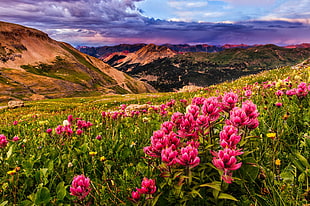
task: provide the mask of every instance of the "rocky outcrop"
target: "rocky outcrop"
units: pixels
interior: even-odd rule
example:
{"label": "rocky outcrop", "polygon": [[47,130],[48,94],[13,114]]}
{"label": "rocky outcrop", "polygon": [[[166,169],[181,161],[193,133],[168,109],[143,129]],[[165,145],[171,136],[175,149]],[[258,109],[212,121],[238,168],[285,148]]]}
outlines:
{"label": "rocky outcrop", "polygon": [[24,107],[24,102],[22,101],[9,101],[8,104],[8,108],[13,109],[21,107]]}

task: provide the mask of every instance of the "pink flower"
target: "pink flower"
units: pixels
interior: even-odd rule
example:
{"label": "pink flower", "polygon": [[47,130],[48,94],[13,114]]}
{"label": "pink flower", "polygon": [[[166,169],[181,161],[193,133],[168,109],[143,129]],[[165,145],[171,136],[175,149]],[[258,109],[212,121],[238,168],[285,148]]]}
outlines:
{"label": "pink flower", "polygon": [[151,194],[155,193],[157,188],[156,187],[155,180],[146,178],[147,177],[144,177],[142,182],[141,185],[141,189],[137,188],[137,191],[141,194]]}
{"label": "pink flower", "polygon": [[162,122],[161,129],[165,134],[169,134],[171,131],[172,133],[172,131],[174,127],[174,123],[169,121],[167,121],[163,123]]}
{"label": "pink flower", "polygon": [[278,96],[280,96],[284,95],[284,92],[282,90],[279,90],[274,93]]}
{"label": "pink flower", "polygon": [[52,131],[52,129],[50,128],[46,130],[46,133],[50,134]]}
{"label": "pink flower", "polygon": [[97,135],[96,138],[97,140],[101,140],[102,138],[102,136],[101,135]]}
{"label": "pink flower", "polygon": [[238,129],[231,125],[227,125],[229,126],[224,126],[223,130],[220,133],[220,144],[222,147],[223,148],[227,148],[236,149],[236,145],[240,142],[241,138],[242,137],[238,135]]}
{"label": "pink flower", "polygon": [[177,159],[177,162],[182,165],[186,166],[190,166],[192,168],[200,164],[200,158],[198,156],[198,149],[189,145],[184,148],[181,148],[181,151]]}
{"label": "pink flower", "polygon": [[283,104],[281,102],[277,102],[276,101],[275,106],[280,107],[282,107]]}
{"label": "pink flower", "polygon": [[239,169],[241,167],[242,163],[237,163],[237,161],[236,156],[240,155],[244,152],[240,152],[240,150],[234,150],[227,148],[223,149],[225,150],[221,150],[218,152],[211,152],[214,157],[213,158],[212,162],[215,167],[220,170],[224,172],[222,176],[222,178],[225,182],[230,183],[233,181],[232,177],[232,171]]}
{"label": "pink flower", "polygon": [[[222,102],[222,108],[223,110],[228,112],[229,111],[235,107],[235,105],[238,101],[238,95],[233,92],[228,92],[230,93],[226,93],[223,97]],[[246,90],[249,91],[251,90]]]}
{"label": "pink flower", "polygon": [[250,90],[246,90],[245,93],[246,98],[247,97],[251,97],[252,93],[252,91]]}
{"label": "pink flower", "polygon": [[286,95],[291,96],[296,95],[296,89],[294,88],[295,89],[291,89],[286,91]]}
{"label": "pink flower", "polygon": [[77,135],[80,135],[84,132],[80,129],[77,129],[76,132]]}
{"label": "pink flower", "polygon": [[201,109],[203,114],[208,116],[210,122],[211,121],[216,121],[220,116],[221,108],[220,110],[220,105],[217,98],[215,97],[211,97],[205,100]]}
{"label": "pink flower", "polygon": [[230,118],[227,122],[227,124],[232,125],[236,127],[240,127],[248,124],[249,122],[249,118],[246,114],[244,110],[238,107],[232,108],[234,109],[230,111]]}
{"label": "pink flower", "polygon": [[194,97],[192,100],[192,104],[195,105],[199,106],[202,105],[203,105],[203,104],[206,99],[207,98],[201,97]]}
{"label": "pink flower", "polygon": [[81,200],[85,198],[89,193],[91,191],[90,184],[90,180],[89,178],[84,176],[85,175],[77,175],[79,176],[75,176],[72,182],[72,186],[70,188],[70,195],[76,196],[77,197]]}
{"label": "pink flower", "polygon": [[72,115],[68,115],[68,118],[67,119],[70,124],[72,124],[73,120],[73,116]]}
{"label": "pink flower", "polygon": [[298,86],[296,90],[294,91],[296,91],[296,95],[298,98],[302,98],[306,96],[307,96],[308,92],[309,92],[307,86],[308,85],[304,82],[301,82]]}
{"label": "pink flower", "polygon": [[242,108],[243,110],[250,119],[257,118],[259,115],[256,105],[251,101],[248,100],[242,103]]}
{"label": "pink flower", "polygon": [[17,125],[18,123],[18,121],[14,121],[13,124],[13,125]]}
{"label": "pink flower", "polygon": [[177,163],[176,157],[178,156],[178,151],[175,150],[175,146],[170,146],[169,148],[163,149],[161,153],[161,157],[163,162],[167,163],[167,166],[173,165]]}
{"label": "pink flower", "polygon": [[132,198],[134,201],[135,202],[139,201],[139,200],[141,196],[139,192],[137,191],[132,191],[131,196],[132,194]]}
{"label": "pink flower", "polygon": [[14,136],[16,137],[13,137],[12,141],[16,142],[19,141],[20,138],[18,136]]}
{"label": "pink flower", "polygon": [[8,142],[8,141],[5,135],[1,134],[0,135],[0,148],[3,148],[7,146]]}

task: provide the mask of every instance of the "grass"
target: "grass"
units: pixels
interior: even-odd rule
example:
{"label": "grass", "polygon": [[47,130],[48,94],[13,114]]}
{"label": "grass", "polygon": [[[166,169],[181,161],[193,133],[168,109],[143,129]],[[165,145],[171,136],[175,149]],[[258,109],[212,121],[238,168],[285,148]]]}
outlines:
{"label": "grass", "polygon": [[[100,96],[54,99],[26,102],[26,106],[22,108],[0,110],[0,133],[6,136],[9,141],[8,145],[0,147],[0,194],[0,205],[84,205],[88,203],[93,205],[172,205],[309,205],[309,153],[310,145],[309,128],[310,124],[309,95],[302,99],[292,96],[276,96],[275,92],[280,89],[285,90],[296,87],[302,82],[309,83],[310,68],[295,70],[286,67],[240,78],[235,81],[215,85],[193,92],[175,93],[104,95]],[[210,150],[217,151],[221,148],[219,144],[219,134],[223,127],[225,120],[229,115],[224,112],[208,131],[209,143],[204,136],[199,136],[199,152],[200,164],[193,168],[176,165],[170,167],[159,158],[152,158],[144,153],[143,148],[150,145],[152,133],[163,127],[163,123],[171,120],[171,116],[176,112],[185,113],[187,106],[194,97],[204,97],[219,96],[231,91],[239,95],[238,107],[248,98],[243,94],[247,90],[253,91],[250,100],[256,104],[259,114],[259,127],[254,130],[242,129],[242,139],[238,146],[244,153],[236,158],[242,163],[241,168],[233,172],[234,181],[229,185],[221,179],[222,172],[213,165]],[[75,176],[82,174],[90,178],[92,191],[81,201],[70,193],[71,182]],[[141,194],[140,200],[134,203],[130,193],[141,187],[141,182],[144,177],[156,180],[156,192],[151,195]],[[159,113],[152,108],[129,117],[122,116],[123,111],[119,106],[134,104],[165,105]],[[70,114],[74,118],[71,127],[74,131],[73,135],[57,134],[54,129],[62,124]],[[82,129],[82,135],[76,135],[78,119],[92,122],[92,126]],[[101,112],[109,112],[116,115],[115,110],[122,114],[116,118],[103,117]],[[280,108],[274,105],[278,102],[284,103]],[[45,132],[49,128],[54,130],[51,134]],[[288,84],[282,81],[290,76]],[[19,141],[12,141],[15,136],[19,137]],[[267,137],[275,133],[274,138]],[[176,100],[173,105],[171,99]],[[102,139],[97,139],[98,134]]]}

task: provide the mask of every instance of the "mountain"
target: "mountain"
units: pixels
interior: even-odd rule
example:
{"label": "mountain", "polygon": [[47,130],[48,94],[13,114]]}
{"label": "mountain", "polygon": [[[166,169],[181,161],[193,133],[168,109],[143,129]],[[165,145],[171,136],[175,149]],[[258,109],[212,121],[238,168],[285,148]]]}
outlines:
{"label": "mountain", "polygon": [[80,52],[68,44],[56,41],[48,37],[48,35],[38,30],[14,24],[4,22],[0,22],[0,100],[19,99],[29,100],[40,98],[50,98],[74,96],[82,96],[94,94],[117,93],[134,93],[155,92],[156,90],[146,83],[138,81],[98,59]]}
{"label": "mountain", "polygon": [[121,52],[125,52],[130,53],[137,51],[143,47],[147,45],[145,44],[119,44],[121,45],[111,46],[93,47],[82,46],[78,46],[77,49],[82,52],[89,55],[99,58],[99,57],[103,57],[103,58],[113,53]]}
{"label": "mountain", "polygon": [[310,43],[301,43],[303,44],[291,45],[285,46],[285,48],[310,48]]}
{"label": "mountain", "polygon": [[[160,46],[153,44],[148,44],[137,51],[132,53],[125,54],[124,52],[120,53],[116,53],[109,61],[107,61],[107,58],[103,59],[103,61],[107,62],[112,62],[112,64],[112,66],[114,66],[118,68],[126,68],[125,72],[127,72],[131,70],[131,68],[138,66],[142,66],[150,63],[158,59],[175,56],[178,53],[164,46]],[[115,63],[111,61],[112,59],[117,60]],[[117,57],[114,56],[117,55]]]}
{"label": "mountain", "polygon": [[173,56],[155,60],[147,64],[124,64],[116,65],[115,67],[122,71],[126,71],[130,75],[140,80],[148,82],[150,84],[160,91],[173,91],[187,85],[206,86],[229,80],[233,80],[244,75],[254,74],[258,72],[283,66],[290,66],[309,58],[310,54],[310,48],[285,48],[274,45],[263,45],[249,48],[236,48],[226,49],[222,51],[213,53],[201,52],[190,52],[182,54],[177,54]]}
{"label": "mountain", "polygon": [[[82,46],[78,46],[77,49],[82,52],[95,57],[103,59],[111,55],[124,52],[128,54],[128,53],[132,53],[137,51],[143,47],[147,45],[145,44],[119,44],[121,45],[112,46],[92,47]],[[218,46],[205,44],[192,45],[186,44],[164,44],[160,46],[162,46],[167,47],[172,50],[179,53],[190,52],[217,52],[222,51],[226,49],[233,48],[249,48],[255,46],[254,44],[253,46],[242,44],[238,45],[226,44],[222,46]]]}

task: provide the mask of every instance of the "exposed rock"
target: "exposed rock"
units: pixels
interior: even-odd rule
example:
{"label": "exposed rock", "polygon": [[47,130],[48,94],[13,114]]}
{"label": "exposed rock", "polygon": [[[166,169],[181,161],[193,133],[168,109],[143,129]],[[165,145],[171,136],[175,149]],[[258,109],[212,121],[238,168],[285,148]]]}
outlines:
{"label": "exposed rock", "polygon": [[24,102],[22,101],[9,101],[8,103],[8,107],[12,109],[22,107],[24,106]]}

